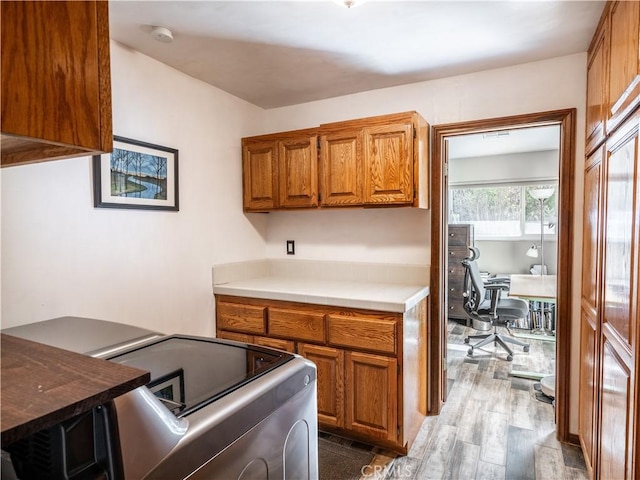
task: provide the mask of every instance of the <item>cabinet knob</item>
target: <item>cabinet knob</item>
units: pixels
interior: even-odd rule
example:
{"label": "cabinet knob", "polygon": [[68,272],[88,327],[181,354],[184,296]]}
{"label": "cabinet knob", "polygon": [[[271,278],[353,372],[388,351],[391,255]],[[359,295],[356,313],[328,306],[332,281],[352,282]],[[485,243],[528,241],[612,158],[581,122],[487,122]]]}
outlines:
{"label": "cabinet knob", "polygon": [[455,308],[452,306],[449,307],[451,311],[452,310]]}
{"label": "cabinet knob", "polygon": [[450,237],[454,237],[454,233],[449,233],[449,235]]}

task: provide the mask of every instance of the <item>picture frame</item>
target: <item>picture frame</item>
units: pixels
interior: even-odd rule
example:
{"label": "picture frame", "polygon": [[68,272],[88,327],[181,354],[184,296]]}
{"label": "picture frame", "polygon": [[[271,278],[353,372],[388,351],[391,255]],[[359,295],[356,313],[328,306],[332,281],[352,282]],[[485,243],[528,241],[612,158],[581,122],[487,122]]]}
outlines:
{"label": "picture frame", "polygon": [[103,208],[137,209],[179,211],[179,189],[178,150],[171,148],[122,137],[114,136],[113,152],[93,156],[93,175],[94,207]]}
{"label": "picture frame", "polygon": [[162,376],[147,384],[147,388],[166,405],[172,412],[177,413],[185,408],[185,393],[184,370],[181,368],[172,372]]}

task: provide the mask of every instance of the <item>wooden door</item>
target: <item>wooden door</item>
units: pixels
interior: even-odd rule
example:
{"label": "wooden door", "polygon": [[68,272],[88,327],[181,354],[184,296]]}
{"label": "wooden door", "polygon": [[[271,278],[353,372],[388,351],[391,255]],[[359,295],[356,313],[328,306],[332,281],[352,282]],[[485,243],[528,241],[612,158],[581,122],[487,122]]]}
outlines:
{"label": "wooden door", "polygon": [[595,478],[622,480],[631,479],[633,466],[632,453],[631,404],[632,400],[632,386],[629,365],[631,358],[626,355],[619,355],[620,349],[613,347],[609,341],[605,340],[603,344],[601,391],[601,412],[598,468],[599,474]]}
{"label": "wooden door", "polygon": [[301,343],[298,347],[298,353],[316,364],[317,370],[317,399],[318,419],[319,423],[334,427],[342,428],[345,424],[344,419],[344,352],[338,349]]}
{"label": "wooden door", "polygon": [[608,131],[610,132],[620,124],[624,119],[640,102],[640,1],[618,1],[612,3],[610,7],[610,65],[608,78],[609,114]]}
{"label": "wooden door", "polygon": [[381,205],[388,204],[412,204],[414,196],[413,171],[413,126],[409,123],[364,128],[364,198],[365,204]]}
{"label": "wooden door", "polygon": [[589,52],[587,68],[587,89],[586,112],[586,150],[588,154],[603,141],[605,137],[605,123],[607,116],[607,95],[606,90],[607,86],[608,60],[608,41],[609,37],[608,22],[603,21],[600,25],[593,39]]}
{"label": "wooden door", "polygon": [[277,142],[272,141],[259,142],[243,144],[243,201],[245,210],[264,210],[273,209],[278,206],[278,176],[277,153]]}
{"label": "wooden door", "polygon": [[305,136],[281,141],[278,146],[279,190],[279,203],[281,207],[318,207],[318,169],[317,136]]}
{"label": "wooden door", "polygon": [[615,335],[628,351],[634,351],[637,317],[633,317],[634,297],[634,275],[638,267],[636,228],[634,221],[637,211],[635,193],[637,179],[638,157],[638,124],[640,114],[637,114],[623,125],[607,143],[607,154],[605,184],[606,193],[604,227],[603,316],[603,328],[607,329],[607,335]]}
{"label": "wooden door", "polygon": [[396,359],[382,356],[352,352],[345,352],[345,377],[346,405],[345,420],[347,429],[372,437],[396,442],[399,438],[400,432],[398,409],[397,385],[398,381],[397,363]]}
{"label": "wooden door", "polygon": [[320,171],[321,177],[320,188],[321,198],[320,205],[325,206],[348,206],[361,205],[363,201],[362,129],[357,129],[355,130],[333,133],[322,136],[320,142]]}
{"label": "wooden door", "polygon": [[600,478],[633,478],[633,441],[635,434],[633,426],[635,379],[635,360],[637,353],[637,314],[638,248],[638,227],[637,223],[638,205],[637,189],[638,181],[638,124],[640,114],[636,114],[622,125],[606,144],[607,150],[604,173],[604,185],[605,191],[603,227],[604,257],[602,296],[601,354],[600,407],[598,471]]}
{"label": "wooden door", "polygon": [[596,464],[596,439],[598,378],[600,330],[599,326],[600,308],[602,243],[601,230],[601,192],[603,148],[599,148],[587,161],[587,167],[585,171],[583,236],[581,316],[581,351],[579,421],[579,432],[586,463],[590,472],[594,472]]}

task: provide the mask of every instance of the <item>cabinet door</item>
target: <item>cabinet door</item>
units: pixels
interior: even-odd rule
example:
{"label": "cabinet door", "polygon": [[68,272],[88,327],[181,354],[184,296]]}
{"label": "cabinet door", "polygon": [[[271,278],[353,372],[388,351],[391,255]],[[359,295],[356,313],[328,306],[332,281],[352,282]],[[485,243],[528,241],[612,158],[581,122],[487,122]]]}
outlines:
{"label": "cabinet door", "polygon": [[306,344],[299,344],[298,353],[315,363],[317,368],[317,387],[318,419],[319,423],[334,427],[344,427],[344,351],[336,349]]}
{"label": "cabinet door", "polygon": [[111,94],[109,44],[108,1],[21,1],[17,2],[1,2],[1,96],[2,166],[83,155],[112,150]]}
{"label": "cabinet door", "polygon": [[596,443],[597,403],[598,381],[599,330],[597,318],[592,317],[590,313],[583,308],[581,317],[580,374],[579,405],[579,435],[588,468],[592,473],[596,467]]}
{"label": "cabinet door", "polygon": [[607,99],[606,90],[607,86],[608,50],[608,22],[603,22],[593,39],[589,53],[587,69],[587,89],[586,112],[586,131],[587,153],[591,152],[599,144],[601,144],[605,136],[605,123],[607,116]]}
{"label": "cabinet door", "polygon": [[602,256],[601,207],[602,156],[603,148],[599,148],[586,162],[584,194],[583,229],[581,316],[580,377],[579,432],[586,463],[592,473],[596,467],[596,450],[597,396],[599,380],[599,347],[600,329],[599,320],[600,312]]}
{"label": "cabinet door", "polygon": [[413,173],[413,124],[395,124],[391,125],[364,128],[364,195],[365,204],[412,204],[414,196]]}
{"label": "cabinet door", "polygon": [[582,271],[582,301],[583,307],[590,311],[592,317],[599,317],[600,305],[600,286],[602,270],[601,264],[602,246],[601,218],[602,212],[602,190],[601,185],[603,148],[597,150],[587,160],[587,167],[585,171],[583,217],[583,234]]}
{"label": "cabinet door", "polygon": [[296,138],[280,141],[278,149],[278,159],[279,203],[281,207],[316,207],[318,203],[318,172],[317,136]]}
{"label": "cabinet door", "polygon": [[631,473],[632,467],[632,431],[630,423],[631,387],[630,371],[627,363],[631,359],[624,359],[616,353],[616,350],[609,341],[605,340],[603,344],[602,370],[601,408],[599,465],[597,478],[623,480],[633,478]]}
{"label": "cabinet door", "polygon": [[640,2],[634,1],[619,1],[612,3],[610,9],[610,55],[609,82],[608,86],[610,123],[607,127],[610,133],[638,104],[640,100]]}
{"label": "cabinet door", "polygon": [[243,149],[243,201],[245,210],[265,210],[272,209],[277,207],[277,177],[278,173],[277,164],[277,142],[273,141],[244,144]]}
{"label": "cabinet door", "polygon": [[322,206],[346,206],[361,205],[363,201],[362,184],[363,177],[362,154],[362,129],[329,134],[321,136],[321,146],[320,150],[321,162],[321,178],[320,189]]}
{"label": "cabinet door", "polygon": [[351,352],[345,352],[346,428],[353,431],[372,437],[396,442],[399,437],[397,385],[398,381],[397,364],[396,359],[375,355]]}
{"label": "cabinet door", "polygon": [[616,333],[629,351],[634,348],[637,319],[633,314],[635,293],[632,288],[634,276],[638,266],[638,251],[637,240],[634,240],[636,226],[634,221],[637,217],[635,190],[637,183],[638,153],[638,123],[640,116],[636,115],[622,125],[606,144],[607,150],[605,185],[606,190],[605,215],[603,220],[604,236],[603,305],[603,327],[606,325]]}

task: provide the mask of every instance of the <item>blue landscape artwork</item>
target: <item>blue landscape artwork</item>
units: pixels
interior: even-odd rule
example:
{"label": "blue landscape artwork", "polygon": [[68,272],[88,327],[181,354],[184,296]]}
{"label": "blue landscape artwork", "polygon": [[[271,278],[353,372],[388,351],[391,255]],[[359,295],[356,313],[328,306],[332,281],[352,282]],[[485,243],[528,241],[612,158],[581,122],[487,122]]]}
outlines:
{"label": "blue landscape artwork", "polygon": [[161,200],[167,200],[167,158],[118,148],[114,148],[110,158],[111,188],[111,196],[128,197]]}

